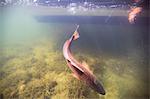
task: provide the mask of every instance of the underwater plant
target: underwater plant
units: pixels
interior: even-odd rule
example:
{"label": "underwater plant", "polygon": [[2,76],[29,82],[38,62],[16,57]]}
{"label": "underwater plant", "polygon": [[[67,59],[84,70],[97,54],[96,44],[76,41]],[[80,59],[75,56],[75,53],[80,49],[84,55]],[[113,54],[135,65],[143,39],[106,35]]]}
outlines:
{"label": "underwater plant", "polygon": [[[43,40],[39,42],[38,41],[38,45],[34,43],[27,46],[21,45],[23,46],[16,46],[11,52],[11,47],[9,46],[6,47],[7,50],[0,51],[0,53],[3,53],[3,57],[0,57],[0,60],[6,60],[1,62],[0,76],[0,94],[3,95],[4,99],[14,98],[16,99],[20,98],[21,99],[30,99],[34,98],[38,99],[42,99],[46,98],[51,99],[92,99],[90,98],[99,99],[120,99],[129,98],[136,99],[136,97],[142,97],[146,95],[145,92],[146,82],[144,82],[143,78],[140,73],[140,68],[134,68],[138,66],[142,66],[146,65],[142,61],[142,57],[136,54],[128,57],[128,58],[124,57],[120,57],[120,58],[108,56],[103,55],[103,57],[99,56],[95,56],[91,54],[79,53],[74,56],[80,61],[85,61],[89,64],[90,68],[96,76],[98,80],[101,80],[104,84],[105,89],[108,93],[104,96],[100,96],[99,94],[92,90],[83,82],[73,78],[71,74],[71,71],[67,68],[62,55],[61,51],[57,51],[52,48],[54,46],[49,43],[49,40]],[[22,54],[23,49],[26,51]],[[50,50],[44,50],[48,48]]]}

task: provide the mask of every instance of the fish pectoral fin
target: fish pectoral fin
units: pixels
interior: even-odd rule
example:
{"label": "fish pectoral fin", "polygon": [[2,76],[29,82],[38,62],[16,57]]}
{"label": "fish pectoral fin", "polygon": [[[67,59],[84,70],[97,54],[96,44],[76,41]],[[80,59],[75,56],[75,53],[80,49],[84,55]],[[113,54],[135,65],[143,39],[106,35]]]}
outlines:
{"label": "fish pectoral fin", "polygon": [[81,79],[77,76],[77,75],[73,73],[72,75],[74,75],[72,76],[79,80]]}
{"label": "fish pectoral fin", "polygon": [[93,73],[90,69],[89,65],[84,61],[83,60],[82,64],[89,72],[93,74]]}
{"label": "fish pectoral fin", "polygon": [[86,69],[90,69],[88,64],[84,61],[82,61],[82,64]]}

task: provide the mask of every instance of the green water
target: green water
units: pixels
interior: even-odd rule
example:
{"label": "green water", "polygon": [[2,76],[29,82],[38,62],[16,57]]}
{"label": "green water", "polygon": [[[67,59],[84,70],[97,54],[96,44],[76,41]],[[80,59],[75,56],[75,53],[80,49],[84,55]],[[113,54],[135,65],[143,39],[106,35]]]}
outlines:
{"label": "green water", "polygon": [[39,22],[35,19],[31,13],[28,13],[29,9],[15,8],[5,8],[1,9],[2,15],[0,18],[1,23],[0,24],[1,29],[0,32],[0,95],[5,99],[13,98],[14,99],[148,99],[148,80],[147,76],[148,72],[147,55],[147,48],[145,42],[145,36],[146,30],[142,28],[133,26],[124,26],[124,27],[117,25],[113,26],[108,24],[81,24],[79,30],[81,35],[78,41],[74,42],[72,48],[73,55],[81,62],[86,62],[90,68],[104,87],[106,91],[106,95],[104,96],[100,95],[94,91],[82,82],[73,77],[71,71],[66,64],[62,52],[62,47],[65,41],[70,37],[76,26],[74,23],[49,23]]}

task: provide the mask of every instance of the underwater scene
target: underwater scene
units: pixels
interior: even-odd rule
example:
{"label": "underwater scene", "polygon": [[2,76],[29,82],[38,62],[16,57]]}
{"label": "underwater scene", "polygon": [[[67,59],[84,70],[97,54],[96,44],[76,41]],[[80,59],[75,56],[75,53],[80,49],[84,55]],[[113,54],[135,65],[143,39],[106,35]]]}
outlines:
{"label": "underwater scene", "polygon": [[[148,40],[149,38],[147,9],[140,5],[138,5],[138,9],[135,4],[132,10],[124,4],[124,6],[111,4],[106,6],[94,5],[95,8],[86,2],[84,1],[83,7],[76,5],[79,3],[72,3],[69,5],[62,6],[58,5],[54,5],[53,7],[47,6],[48,3],[40,3],[34,0],[34,4],[28,1],[21,4],[17,0],[13,2],[9,0],[9,2],[4,0],[1,4],[0,9],[0,85],[0,99],[149,99],[149,73],[148,60],[149,62],[148,53]],[[133,0],[137,3],[143,0]]]}

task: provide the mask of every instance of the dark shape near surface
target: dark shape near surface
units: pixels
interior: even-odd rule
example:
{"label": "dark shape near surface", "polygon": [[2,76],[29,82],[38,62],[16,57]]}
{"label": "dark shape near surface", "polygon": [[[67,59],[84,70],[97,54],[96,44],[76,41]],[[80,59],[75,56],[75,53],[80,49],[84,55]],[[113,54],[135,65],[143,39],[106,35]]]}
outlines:
{"label": "dark shape near surface", "polygon": [[82,64],[77,61],[72,55],[71,52],[70,47],[72,43],[72,41],[73,41],[79,38],[79,34],[77,30],[79,27],[78,25],[74,33],[69,40],[66,41],[63,47],[63,54],[66,60],[67,64],[72,71],[73,72],[73,76],[79,80],[80,80],[84,82],[93,89],[97,92],[103,95],[105,95],[105,91],[103,87],[98,81],[92,72],[89,68],[87,68],[86,64]]}

